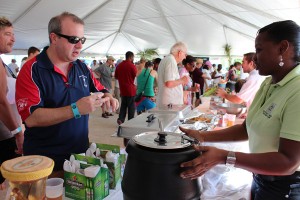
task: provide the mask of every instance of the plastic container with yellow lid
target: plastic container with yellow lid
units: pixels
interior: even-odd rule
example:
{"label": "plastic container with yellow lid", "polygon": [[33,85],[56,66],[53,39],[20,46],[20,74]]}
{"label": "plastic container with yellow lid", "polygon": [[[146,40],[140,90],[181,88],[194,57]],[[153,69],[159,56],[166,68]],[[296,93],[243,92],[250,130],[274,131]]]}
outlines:
{"label": "plastic container with yellow lid", "polygon": [[54,165],[54,161],[48,157],[35,155],[29,156],[24,156],[9,160],[5,161],[1,166],[1,172],[4,178],[8,179],[11,190],[10,199],[13,200],[42,200],[46,199],[45,191],[47,178],[52,172]]}

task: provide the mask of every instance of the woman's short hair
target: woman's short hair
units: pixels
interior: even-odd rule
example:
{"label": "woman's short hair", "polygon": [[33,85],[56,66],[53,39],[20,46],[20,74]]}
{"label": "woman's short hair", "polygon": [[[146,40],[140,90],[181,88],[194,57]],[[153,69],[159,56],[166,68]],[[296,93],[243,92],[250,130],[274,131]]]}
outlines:
{"label": "woman's short hair", "polygon": [[203,69],[209,70],[209,67],[206,63],[203,67]]}
{"label": "woman's short hair", "polygon": [[145,64],[145,68],[148,68],[154,65],[152,61],[147,61]]}
{"label": "woman's short hair", "polygon": [[187,55],[185,59],[182,60],[182,63],[185,67],[189,62],[191,64],[195,62],[196,62],[196,60],[193,56],[189,55]]}
{"label": "woman's short hair", "polygon": [[161,58],[155,58],[153,61],[154,64],[159,64],[161,60]]}
{"label": "woman's short hair", "polygon": [[294,49],[295,57],[294,56],[295,61],[300,61],[300,28],[298,24],[291,20],[286,20],[284,21],[280,21],[272,23],[258,30],[258,34],[266,32],[269,40],[274,42],[277,43],[281,42],[282,40],[286,40],[293,45]]}
{"label": "woman's short hair", "polygon": [[203,64],[203,59],[199,58],[196,59],[196,64]]}

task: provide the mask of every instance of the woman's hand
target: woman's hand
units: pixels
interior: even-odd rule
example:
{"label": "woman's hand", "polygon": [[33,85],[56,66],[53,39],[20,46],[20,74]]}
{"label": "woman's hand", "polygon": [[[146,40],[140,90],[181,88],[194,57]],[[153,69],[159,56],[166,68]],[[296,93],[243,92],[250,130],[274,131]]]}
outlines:
{"label": "woman's hand", "polygon": [[179,129],[188,136],[196,139],[201,142],[205,142],[204,141],[203,135],[201,135],[201,132],[197,130],[187,129],[179,126]]}
{"label": "woman's hand", "polygon": [[191,161],[185,162],[180,165],[180,167],[185,168],[187,168],[179,175],[184,179],[195,179],[201,176],[206,172],[216,165],[219,164],[225,164],[228,151],[220,149],[214,147],[204,146],[196,146],[195,144],[194,149],[199,152],[199,156]]}

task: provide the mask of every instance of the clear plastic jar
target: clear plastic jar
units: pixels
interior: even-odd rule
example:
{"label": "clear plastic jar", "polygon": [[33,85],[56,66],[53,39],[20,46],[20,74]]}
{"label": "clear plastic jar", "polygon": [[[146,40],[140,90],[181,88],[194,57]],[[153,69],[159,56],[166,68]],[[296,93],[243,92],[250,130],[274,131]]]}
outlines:
{"label": "clear plastic jar", "polygon": [[11,191],[9,200],[46,200],[46,182],[47,178],[52,172],[54,165],[54,161],[51,159],[44,156],[39,156],[35,155],[33,156],[26,156],[20,157],[6,161],[2,164],[1,168],[1,172],[4,178],[6,178],[9,182],[10,189]]}
{"label": "clear plastic jar", "polygon": [[10,198],[10,200],[35,200],[46,200],[46,192],[45,194],[46,183],[47,177],[43,178],[38,180],[22,182],[23,181],[9,181],[9,185],[11,189]]}

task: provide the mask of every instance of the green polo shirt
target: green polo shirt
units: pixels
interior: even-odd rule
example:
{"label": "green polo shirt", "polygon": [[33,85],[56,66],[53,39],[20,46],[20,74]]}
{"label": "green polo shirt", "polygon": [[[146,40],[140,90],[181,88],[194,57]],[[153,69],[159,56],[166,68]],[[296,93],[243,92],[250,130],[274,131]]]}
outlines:
{"label": "green polo shirt", "polygon": [[300,141],[300,65],[298,65],[279,82],[275,84],[271,84],[271,77],[268,77],[261,85],[250,107],[246,120],[246,124],[249,140],[249,144],[250,152],[254,153],[273,152],[278,152],[280,138],[284,138],[297,141]]}

